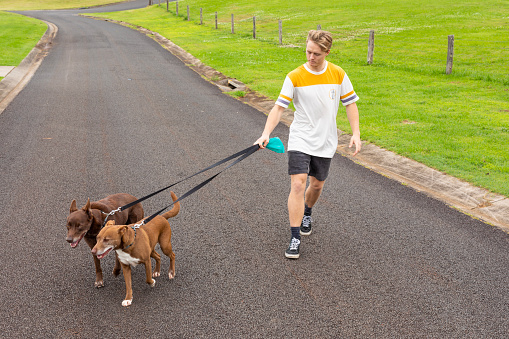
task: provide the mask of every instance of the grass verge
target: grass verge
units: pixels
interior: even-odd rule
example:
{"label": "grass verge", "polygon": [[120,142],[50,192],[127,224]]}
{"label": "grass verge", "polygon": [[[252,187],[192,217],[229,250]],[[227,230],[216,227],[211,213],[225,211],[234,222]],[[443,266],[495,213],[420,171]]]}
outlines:
{"label": "grass verge", "polygon": [[21,62],[30,52],[41,38],[47,29],[47,25],[45,23],[35,19],[12,13],[2,12],[0,10],[0,66],[18,66]]}

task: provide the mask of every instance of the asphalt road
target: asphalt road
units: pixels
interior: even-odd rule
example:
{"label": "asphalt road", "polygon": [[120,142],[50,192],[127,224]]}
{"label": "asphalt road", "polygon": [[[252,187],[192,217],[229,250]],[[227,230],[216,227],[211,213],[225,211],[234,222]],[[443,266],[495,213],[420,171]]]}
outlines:
{"label": "asphalt road", "polygon": [[[335,156],[323,197],[314,210],[315,225],[312,236],[303,238],[300,260],[293,261],[283,258],[289,239],[286,210],[289,179],[286,173],[286,156],[263,149],[220,175],[214,181],[182,202],[181,214],[171,220],[177,273],[173,282],[162,275],[153,289],[144,282],[144,269],[138,266],[133,273],[134,304],[126,309],[120,305],[125,293],[123,277],[112,277],[113,256],[104,258],[105,288],[95,289],[92,257],[85,243],[72,250],[65,240],[65,222],[72,198],[82,207],[89,196],[94,201],[112,193],[127,192],[140,197],[178,180],[252,144],[263,130],[265,115],[221,93],[151,39],[131,29],[74,15],[80,11],[49,11],[24,13],[56,24],[59,30],[51,50],[30,82],[0,116],[0,225],[1,229],[0,322],[3,337],[90,338],[278,338],[289,337],[302,338],[504,338],[509,334],[508,279],[509,234],[456,211],[436,200],[367,169],[342,156]],[[148,215],[169,203],[169,194],[162,193],[143,204]],[[179,196],[208,176],[202,175],[173,188]],[[288,129],[280,124],[273,134],[286,142]],[[121,4],[123,8],[146,4],[145,0]],[[163,258],[163,271],[168,269],[169,259]]]}

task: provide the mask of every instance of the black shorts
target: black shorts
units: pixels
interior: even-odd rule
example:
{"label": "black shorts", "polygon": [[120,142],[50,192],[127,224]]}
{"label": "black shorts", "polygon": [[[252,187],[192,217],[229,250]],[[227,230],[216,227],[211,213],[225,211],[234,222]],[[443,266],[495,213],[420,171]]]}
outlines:
{"label": "black shorts", "polygon": [[317,180],[321,181],[325,181],[328,176],[331,160],[331,158],[325,158],[313,156],[297,151],[288,151],[288,174],[290,175],[301,174],[305,173],[316,178]]}

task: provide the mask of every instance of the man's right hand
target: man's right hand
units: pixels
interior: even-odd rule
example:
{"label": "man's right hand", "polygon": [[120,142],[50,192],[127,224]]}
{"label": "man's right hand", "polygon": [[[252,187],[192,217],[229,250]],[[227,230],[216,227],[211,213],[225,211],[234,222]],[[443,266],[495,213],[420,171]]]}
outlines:
{"label": "man's right hand", "polygon": [[260,148],[264,149],[267,145],[269,142],[269,136],[262,135],[253,145],[258,144]]}

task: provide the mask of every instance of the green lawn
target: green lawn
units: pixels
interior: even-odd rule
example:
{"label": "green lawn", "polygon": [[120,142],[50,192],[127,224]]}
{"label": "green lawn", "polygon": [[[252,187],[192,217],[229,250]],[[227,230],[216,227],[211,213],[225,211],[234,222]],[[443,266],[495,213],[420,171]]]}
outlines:
{"label": "green lawn", "polygon": [[[179,2],[179,16],[175,16],[176,4],[171,2],[167,13],[165,1],[159,6],[127,12],[106,14],[102,16],[139,25],[162,34],[207,64],[227,75],[241,80],[251,88],[275,99],[287,72],[305,62],[304,43],[307,31],[320,25],[334,34],[335,42],[329,60],[343,67],[349,75],[360,98],[358,104],[361,116],[361,138],[365,140],[487,189],[509,196],[509,187],[506,183],[509,173],[509,10],[508,1],[488,0],[483,2],[446,0],[418,1],[389,0],[385,1],[344,1],[341,8],[330,2],[319,0],[313,2],[298,0],[291,3],[275,2],[187,0]],[[453,74],[445,75],[448,34],[455,34],[455,49]],[[369,30],[375,30],[375,52],[373,65],[366,65]],[[346,132],[350,130],[345,114],[338,114],[338,127]],[[283,21],[283,46],[278,45],[278,19]],[[252,39],[252,16],[256,16],[257,40]],[[231,17],[234,13],[235,34],[231,34]],[[218,11],[219,29],[215,29],[214,16]],[[200,25],[200,8],[202,8],[204,25]],[[186,21],[189,4],[191,21]]]}
{"label": "green lawn", "polygon": [[18,66],[21,61],[26,57],[41,38],[47,29],[47,25],[41,21],[16,14],[4,12],[0,12],[0,66]]}

